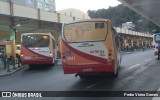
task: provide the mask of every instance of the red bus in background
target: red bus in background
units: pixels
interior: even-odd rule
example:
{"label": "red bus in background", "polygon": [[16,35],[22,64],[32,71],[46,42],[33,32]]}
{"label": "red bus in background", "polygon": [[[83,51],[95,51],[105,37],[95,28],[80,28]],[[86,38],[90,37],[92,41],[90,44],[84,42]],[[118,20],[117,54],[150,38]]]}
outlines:
{"label": "red bus in background", "polygon": [[39,64],[54,64],[56,60],[57,56],[57,45],[56,41],[53,36],[49,33],[24,33],[22,34],[21,35],[21,56],[20,54],[21,60],[21,64],[28,64],[30,68],[31,67],[34,65]]}

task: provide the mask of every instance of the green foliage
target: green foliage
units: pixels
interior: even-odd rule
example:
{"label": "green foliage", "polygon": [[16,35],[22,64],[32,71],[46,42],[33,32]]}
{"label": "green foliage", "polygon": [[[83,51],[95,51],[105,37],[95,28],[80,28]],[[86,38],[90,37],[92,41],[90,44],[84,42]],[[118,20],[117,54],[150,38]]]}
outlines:
{"label": "green foliage", "polygon": [[110,7],[107,9],[90,10],[88,10],[88,15],[92,18],[101,18],[110,19],[112,23],[115,27],[120,27],[123,25],[121,24],[127,22],[131,22],[132,21],[135,25],[135,31],[148,32],[152,32],[156,30],[159,30],[159,27],[155,25],[143,17],[133,11],[127,7],[122,4],[117,5],[119,6],[114,7]]}
{"label": "green foliage", "polygon": [[15,32],[13,30],[10,34],[10,40],[15,40]]}

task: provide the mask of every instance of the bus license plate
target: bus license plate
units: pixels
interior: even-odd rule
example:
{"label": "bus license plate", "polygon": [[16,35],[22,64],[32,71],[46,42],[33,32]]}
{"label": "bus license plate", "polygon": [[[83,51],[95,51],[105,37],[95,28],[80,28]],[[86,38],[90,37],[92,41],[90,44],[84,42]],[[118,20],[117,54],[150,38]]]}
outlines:
{"label": "bus license plate", "polygon": [[81,71],[86,72],[90,72],[94,70],[91,68],[86,68]]}
{"label": "bus license plate", "polygon": [[31,59],[31,57],[29,56],[25,56],[24,59]]}

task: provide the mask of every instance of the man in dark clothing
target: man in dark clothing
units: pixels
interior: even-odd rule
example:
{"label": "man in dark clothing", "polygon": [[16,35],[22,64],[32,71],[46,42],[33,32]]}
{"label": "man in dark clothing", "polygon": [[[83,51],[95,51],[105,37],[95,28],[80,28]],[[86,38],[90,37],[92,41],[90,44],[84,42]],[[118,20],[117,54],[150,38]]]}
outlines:
{"label": "man in dark clothing", "polygon": [[3,51],[1,57],[1,58],[3,66],[4,66],[4,69],[6,69],[6,62],[7,56]]}
{"label": "man in dark clothing", "polygon": [[160,44],[159,42],[157,47],[156,47],[158,50],[158,60],[160,57]]}

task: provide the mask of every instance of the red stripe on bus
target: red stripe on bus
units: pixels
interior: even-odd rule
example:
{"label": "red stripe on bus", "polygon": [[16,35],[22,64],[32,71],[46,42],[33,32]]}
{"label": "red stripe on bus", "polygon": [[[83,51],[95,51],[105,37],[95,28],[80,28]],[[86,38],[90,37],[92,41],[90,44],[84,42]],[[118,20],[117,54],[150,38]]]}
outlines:
{"label": "red stripe on bus", "polygon": [[63,42],[67,47],[68,49],[80,56],[84,58],[98,62],[105,63],[107,63],[107,59],[102,58],[91,55],[84,53],[75,49],[68,44],[63,40]]}

